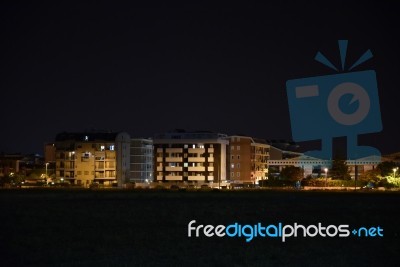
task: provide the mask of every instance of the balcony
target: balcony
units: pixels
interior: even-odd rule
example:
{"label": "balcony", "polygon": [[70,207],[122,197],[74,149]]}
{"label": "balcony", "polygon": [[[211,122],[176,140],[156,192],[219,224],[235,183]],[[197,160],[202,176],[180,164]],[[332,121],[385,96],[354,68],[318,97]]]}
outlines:
{"label": "balcony", "polygon": [[99,180],[116,180],[116,177],[97,177],[94,179]]}
{"label": "balcony", "polygon": [[157,181],[162,181],[163,180],[163,176],[157,176]]}
{"label": "balcony", "polygon": [[214,181],[214,176],[208,176],[207,179],[209,181]]}
{"label": "balcony", "polygon": [[214,153],[214,148],[208,148],[208,153]]}
{"label": "balcony", "polygon": [[189,148],[188,151],[188,153],[196,153],[201,154],[205,153],[205,149],[203,148]]}
{"label": "balcony", "polygon": [[166,160],[166,162],[181,162],[184,160],[180,157],[167,157]]}
{"label": "balcony", "polygon": [[157,166],[157,171],[163,171],[163,167],[161,166]]}
{"label": "balcony", "polygon": [[105,153],[103,150],[102,152],[96,151],[94,154],[95,157],[103,157],[104,158],[105,157]]}
{"label": "balcony", "polygon": [[203,166],[198,166],[194,167],[188,167],[188,171],[205,171],[205,167]]}
{"label": "balcony", "polygon": [[157,148],[157,152],[160,153],[164,152],[163,151],[163,148]]}
{"label": "balcony", "polygon": [[166,176],[166,180],[171,181],[180,181],[184,178],[181,176]]}
{"label": "balcony", "polygon": [[188,180],[193,181],[205,181],[205,176],[188,176]]}
{"label": "balcony", "polygon": [[116,170],[115,166],[111,166],[107,165],[105,167],[106,170]]}
{"label": "balcony", "polygon": [[184,169],[181,167],[176,167],[169,166],[165,167],[165,170],[168,171],[181,171]]}
{"label": "balcony", "polygon": [[205,162],[205,158],[203,157],[189,157],[188,160],[190,162]]}
{"label": "balcony", "polygon": [[214,157],[208,157],[208,162],[214,162]]}
{"label": "balcony", "polygon": [[157,162],[162,162],[163,160],[163,158],[161,157],[157,157]]}
{"label": "balcony", "polygon": [[169,153],[182,153],[183,151],[183,149],[181,148],[166,148],[166,152]]}
{"label": "balcony", "polygon": [[207,167],[208,171],[214,171],[214,167],[209,167],[211,166]]}

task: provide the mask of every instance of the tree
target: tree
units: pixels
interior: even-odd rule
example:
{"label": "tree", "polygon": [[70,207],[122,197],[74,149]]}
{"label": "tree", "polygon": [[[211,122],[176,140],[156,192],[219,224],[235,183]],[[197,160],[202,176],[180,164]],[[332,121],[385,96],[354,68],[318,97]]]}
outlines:
{"label": "tree", "polygon": [[302,168],[298,167],[290,166],[286,166],[288,167],[283,168],[280,174],[283,179],[286,179],[292,181],[298,181],[302,180],[304,176],[304,172]]}
{"label": "tree", "polygon": [[17,185],[22,184],[20,183],[24,181],[24,177],[22,174],[10,173],[0,178],[0,186],[5,186],[6,184]]}
{"label": "tree", "polygon": [[350,180],[351,178],[350,174],[349,173],[349,169],[347,165],[345,160],[333,160],[332,165],[332,167],[330,171],[330,177],[331,175],[332,179],[343,180]]}
{"label": "tree", "polygon": [[7,184],[11,183],[11,177],[9,175],[5,175],[5,176],[0,177],[0,186],[5,186]]}
{"label": "tree", "polygon": [[397,167],[396,163],[392,161],[389,161],[385,162],[380,162],[382,163],[378,164],[377,169],[380,173],[380,175],[384,177],[385,176],[393,175],[393,169]]}
{"label": "tree", "polygon": [[370,170],[363,172],[365,173],[360,174],[359,179],[360,181],[365,182],[372,182],[376,183],[380,181],[381,179],[380,172],[376,169],[372,169],[374,170]]}

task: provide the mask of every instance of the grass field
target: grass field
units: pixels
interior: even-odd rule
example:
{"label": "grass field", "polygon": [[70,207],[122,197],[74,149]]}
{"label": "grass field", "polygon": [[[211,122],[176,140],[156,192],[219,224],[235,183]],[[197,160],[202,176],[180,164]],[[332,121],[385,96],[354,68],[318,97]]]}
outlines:
{"label": "grass field", "polygon": [[[0,266],[400,266],[400,192],[321,192],[257,190],[253,191],[211,191],[207,192],[102,190],[0,190]],[[244,237],[239,238],[195,237],[187,238],[188,223],[194,219],[199,224],[227,225],[237,222],[243,224],[297,223],[306,225],[322,223],[326,225],[348,224],[352,227],[366,227],[379,226],[384,229],[384,237],[306,237],[290,238],[284,243],[278,238],[255,238],[250,242],[246,242]]]}

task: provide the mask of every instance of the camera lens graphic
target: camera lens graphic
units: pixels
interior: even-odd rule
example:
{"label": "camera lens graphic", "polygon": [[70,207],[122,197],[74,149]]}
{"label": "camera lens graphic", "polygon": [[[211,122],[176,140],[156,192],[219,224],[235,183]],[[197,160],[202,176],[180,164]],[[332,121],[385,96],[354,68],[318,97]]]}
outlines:
{"label": "camera lens graphic", "polygon": [[[327,104],[329,113],[334,120],[340,124],[345,125],[355,125],[363,121],[368,114],[370,109],[370,99],[368,94],[359,84],[349,82],[345,82],[338,85],[334,88],[329,95]],[[358,109],[355,112],[348,114],[342,111],[339,106],[339,100],[346,94],[353,95],[352,99],[349,104],[349,105],[357,101],[359,101]]]}

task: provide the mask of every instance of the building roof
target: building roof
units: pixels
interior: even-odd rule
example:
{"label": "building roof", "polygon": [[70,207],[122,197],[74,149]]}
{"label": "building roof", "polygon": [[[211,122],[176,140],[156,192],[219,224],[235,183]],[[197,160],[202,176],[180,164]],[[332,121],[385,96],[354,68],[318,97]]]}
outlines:
{"label": "building roof", "polygon": [[91,142],[99,140],[104,141],[115,141],[116,138],[119,133],[117,132],[82,132],[78,133],[76,132],[74,133],[64,132],[56,135],[55,141],[87,141]]}
{"label": "building roof", "polygon": [[163,133],[154,135],[154,139],[213,139],[226,138],[227,136],[226,134],[216,133],[208,131],[197,131],[187,132],[183,130],[179,129],[172,132]]}

